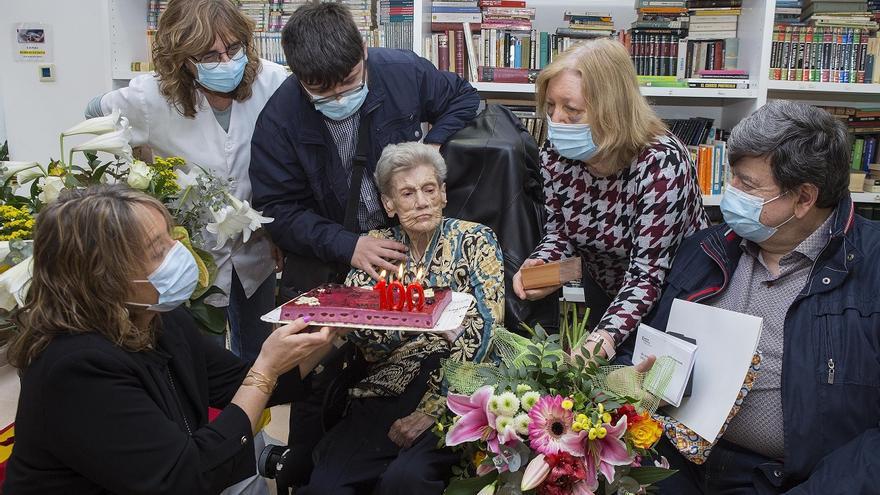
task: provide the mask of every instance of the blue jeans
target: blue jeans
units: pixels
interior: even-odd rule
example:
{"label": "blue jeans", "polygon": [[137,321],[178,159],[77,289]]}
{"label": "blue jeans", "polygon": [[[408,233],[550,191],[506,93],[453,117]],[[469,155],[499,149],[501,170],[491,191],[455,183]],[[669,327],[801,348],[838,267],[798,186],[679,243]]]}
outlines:
{"label": "blue jeans", "polygon": [[783,492],[784,477],[784,469],[781,462],[770,459],[721,439],[715,446],[704,464],[698,465],[690,462],[664,437],[656,446],[658,453],[668,459],[671,469],[679,470],[677,473],[656,485],[662,495],[775,495]]}
{"label": "blue jeans", "polygon": [[250,298],[246,297],[244,289],[235,270],[233,268],[232,282],[227,313],[230,331],[231,351],[245,361],[254,361],[259,354],[264,341],[272,331],[272,325],[259,319],[275,307],[275,298],[276,278],[274,273],[261,284]]}

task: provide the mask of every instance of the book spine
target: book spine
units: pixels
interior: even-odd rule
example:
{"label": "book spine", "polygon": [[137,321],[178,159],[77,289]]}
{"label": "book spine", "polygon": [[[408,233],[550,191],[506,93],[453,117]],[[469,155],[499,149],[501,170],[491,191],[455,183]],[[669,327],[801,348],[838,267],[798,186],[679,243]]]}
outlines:
{"label": "book spine", "polygon": [[449,71],[449,49],[448,36],[446,33],[438,34],[438,69],[442,71]]}
{"label": "book spine", "polygon": [[813,39],[812,28],[806,28],[804,31],[804,46],[802,70],[800,80],[809,81],[810,79],[812,59]]}
{"label": "book spine", "polygon": [[865,83],[867,71],[868,41],[868,32],[865,30],[861,30],[861,40],[859,46],[859,61],[857,79],[857,83]]}
{"label": "book spine", "polygon": [[774,28],[771,40],[771,52],[769,73],[768,76],[770,80],[778,80],[780,68],[778,61],[781,46],[779,38],[781,29],[779,25],[775,25]]}
{"label": "book spine", "polygon": [[789,62],[791,51],[791,30],[794,29],[790,26],[785,26],[783,34],[779,80],[788,80],[789,66]]}
{"label": "book spine", "polygon": [[820,72],[820,82],[830,82],[830,59],[832,43],[832,38],[831,29],[823,26],[823,37]]}

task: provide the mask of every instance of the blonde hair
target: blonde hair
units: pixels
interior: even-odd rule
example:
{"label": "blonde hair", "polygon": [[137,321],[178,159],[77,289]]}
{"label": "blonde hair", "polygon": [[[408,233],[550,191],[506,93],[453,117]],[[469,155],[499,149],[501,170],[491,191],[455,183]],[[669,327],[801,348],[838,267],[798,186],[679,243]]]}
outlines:
{"label": "blonde hair", "polygon": [[246,101],[252,94],[252,86],[260,69],[260,61],[252,39],[254,23],[240,12],[231,0],[171,0],[160,18],[152,49],[152,54],[161,93],[171,105],[175,106],[182,115],[191,119],[195,116],[198,84],[190,68],[191,59],[210,50],[218,36],[228,45],[237,42],[245,43],[248,62],[241,82],[232,94],[236,101]]}
{"label": "blonde hair", "polygon": [[580,43],[565,52],[540,72],[536,84],[537,111],[542,118],[546,115],[547,86],[552,79],[566,71],[574,71],[581,76],[582,90],[586,103],[586,114],[593,131],[593,138],[599,150],[595,158],[591,159],[591,163],[608,164],[599,166],[602,170],[612,173],[626,167],[638,154],[641,150],[667,131],[667,127],[657,115],[640,92],[637,77],[628,52],[622,44],[609,38],[601,38]]}
{"label": "blonde hair", "polygon": [[69,334],[98,333],[123,349],[133,352],[144,350],[155,341],[155,326],[148,331],[140,329],[132,322],[126,304],[131,292],[131,282],[145,269],[144,254],[147,232],[141,209],[150,208],[162,213],[170,229],[171,217],[159,201],[141,192],[120,184],[96,186],[80,190],[65,189],[59,198],[42,209],[37,219],[34,240],[32,281],[22,308],[12,315],[17,328],[10,336],[7,354],[10,365],[20,369],[26,368],[57,336]]}

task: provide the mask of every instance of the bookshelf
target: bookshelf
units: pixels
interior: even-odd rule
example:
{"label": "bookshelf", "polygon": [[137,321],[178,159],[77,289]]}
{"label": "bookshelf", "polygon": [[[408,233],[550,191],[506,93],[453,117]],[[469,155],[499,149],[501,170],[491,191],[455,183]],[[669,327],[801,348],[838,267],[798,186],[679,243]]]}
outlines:
{"label": "bookshelf", "polygon": [[[738,67],[747,70],[750,76],[750,88],[743,89],[678,88],[647,86],[641,90],[663,119],[681,119],[696,116],[714,119],[716,126],[728,129],[771,99],[795,99],[821,105],[842,105],[861,108],[880,107],[880,84],[826,83],[820,82],[771,80],[769,76],[773,41],[775,0],[743,0],[742,11],[738,21],[739,55]],[[145,40],[147,0],[109,0],[109,12],[113,87],[124,86],[129,79],[142,73],[131,70],[131,62],[147,60],[147,48]],[[527,0],[527,7],[536,9],[532,27],[539,31],[553,32],[557,27],[565,25],[563,15],[565,11],[599,11],[611,14],[615,29],[628,29],[637,16],[634,0]],[[526,105],[534,99],[535,84],[472,82],[474,86],[485,99],[510,104]],[[422,56],[431,34],[432,0],[413,0],[412,50]],[[860,203],[880,203],[880,193],[854,193],[853,198]],[[704,195],[704,204],[717,207],[720,196]]]}

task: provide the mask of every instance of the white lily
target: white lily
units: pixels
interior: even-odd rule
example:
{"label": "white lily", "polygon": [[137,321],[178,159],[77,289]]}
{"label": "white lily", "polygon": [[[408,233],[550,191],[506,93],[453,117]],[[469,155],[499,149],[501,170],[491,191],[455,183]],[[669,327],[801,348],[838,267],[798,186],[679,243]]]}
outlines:
{"label": "white lily", "polygon": [[64,181],[61,177],[53,176],[46,176],[39,179],[38,185],[43,191],[38,195],[38,199],[44,204],[52,203],[58,197],[60,193],[65,187]]}
{"label": "white lily", "polygon": [[149,167],[146,163],[140,160],[136,160],[130,165],[127,180],[128,185],[135,189],[142,190],[146,190],[149,186],[150,182],[155,174],[155,171]]}
{"label": "white lily", "polygon": [[29,257],[6,271],[0,275],[0,309],[10,311],[17,306],[22,306],[26,295],[29,288],[32,276],[32,257]]}
{"label": "white lily", "polygon": [[251,233],[259,229],[263,224],[272,222],[274,218],[261,216],[261,212],[254,211],[247,201],[242,201],[230,196],[230,203],[219,210],[212,210],[212,214],[215,219],[215,223],[209,223],[206,228],[211,233],[217,236],[217,243],[214,249],[219,249],[230,239],[234,239],[241,235],[245,243],[249,240]]}
{"label": "white lily", "polygon": [[100,135],[119,130],[120,128],[120,113],[119,109],[114,109],[110,115],[88,119],[70,128],[62,133],[63,136],[69,136],[81,134],[95,134]]}
{"label": "white lily", "polygon": [[72,148],[71,153],[78,151],[100,151],[109,153],[129,163],[133,162],[132,153],[132,149],[129,143],[131,139],[131,130],[125,117],[121,118],[121,129],[114,131],[105,133]]}
{"label": "white lily", "polygon": [[35,179],[47,175],[40,164],[36,162],[16,161],[0,161],[0,167],[4,167],[3,179],[5,180],[14,175],[17,183],[23,184]]}
{"label": "white lily", "polygon": [[189,172],[185,172],[179,169],[174,171],[177,177],[177,183],[181,189],[186,189],[186,188],[195,186],[198,184],[197,179],[200,174],[198,167],[194,167]]}

